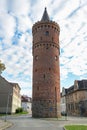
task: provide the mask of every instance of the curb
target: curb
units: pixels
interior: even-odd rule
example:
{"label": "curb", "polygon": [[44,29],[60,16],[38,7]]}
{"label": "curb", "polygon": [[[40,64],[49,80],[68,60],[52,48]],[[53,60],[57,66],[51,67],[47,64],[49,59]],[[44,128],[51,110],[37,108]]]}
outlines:
{"label": "curb", "polygon": [[5,122],[0,128],[0,130],[5,130],[5,129],[10,127],[14,124],[10,122],[9,122]]}
{"label": "curb", "polygon": [[65,126],[64,128],[63,126],[63,130],[66,130]]}

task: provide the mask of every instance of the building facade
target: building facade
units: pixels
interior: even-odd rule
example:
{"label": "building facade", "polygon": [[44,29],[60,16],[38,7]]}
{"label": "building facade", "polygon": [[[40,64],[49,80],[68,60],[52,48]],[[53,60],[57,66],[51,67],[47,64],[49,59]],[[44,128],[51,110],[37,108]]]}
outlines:
{"label": "building facade", "polygon": [[32,116],[35,117],[59,117],[60,115],[60,76],[59,59],[59,55],[60,51],[59,44],[59,36],[60,30],[59,25],[55,22],[50,20],[47,12],[46,7],[41,20],[41,21],[38,22],[34,24],[32,28],[33,40],[33,82],[32,105]]}
{"label": "building facade", "polygon": [[26,95],[22,95],[21,98],[21,102],[23,110],[28,112],[30,115],[32,113],[31,109],[33,108],[31,108],[32,104],[31,106],[32,102],[32,99]]}
{"label": "building facade", "polygon": [[21,97],[20,90],[21,90],[19,85],[17,84],[19,83],[9,83],[11,84],[13,88],[12,99],[12,109],[11,113],[15,113],[15,111],[16,109],[21,107]]}
{"label": "building facade", "polygon": [[0,113],[11,113],[9,114],[15,113],[15,110],[19,107],[21,107],[21,101],[20,88],[18,84],[16,83],[11,83],[6,80],[6,79],[1,76],[0,77]]}
{"label": "building facade", "polygon": [[67,88],[66,90],[63,86],[61,94],[61,114],[64,115],[66,114],[66,98]]}
{"label": "building facade", "polygon": [[74,85],[73,85],[67,89],[66,96],[65,94],[66,98],[66,110],[68,115],[77,116],[87,116],[87,80],[75,80]]}

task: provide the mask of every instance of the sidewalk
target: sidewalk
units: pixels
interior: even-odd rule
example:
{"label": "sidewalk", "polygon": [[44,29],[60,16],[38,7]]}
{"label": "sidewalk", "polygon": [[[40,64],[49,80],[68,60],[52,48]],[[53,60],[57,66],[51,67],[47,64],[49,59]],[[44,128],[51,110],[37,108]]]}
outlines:
{"label": "sidewalk", "polygon": [[5,121],[0,119],[0,130],[3,130],[13,125],[11,124],[13,123],[6,121],[5,123]]}

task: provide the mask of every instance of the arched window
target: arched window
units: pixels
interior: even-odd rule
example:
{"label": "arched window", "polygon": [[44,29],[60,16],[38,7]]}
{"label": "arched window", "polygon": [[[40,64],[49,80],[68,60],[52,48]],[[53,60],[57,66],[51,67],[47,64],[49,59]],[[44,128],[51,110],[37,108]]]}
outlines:
{"label": "arched window", "polygon": [[45,73],[43,76],[45,80]]}
{"label": "arched window", "polygon": [[57,61],[58,60],[58,56],[55,56],[55,60]]}
{"label": "arched window", "polygon": [[47,36],[49,36],[49,31],[46,31],[45,34]]}
{"label": "arched window", "polygon": [[35,60],[37,61],[38,60],[38,56],[35,56]]}

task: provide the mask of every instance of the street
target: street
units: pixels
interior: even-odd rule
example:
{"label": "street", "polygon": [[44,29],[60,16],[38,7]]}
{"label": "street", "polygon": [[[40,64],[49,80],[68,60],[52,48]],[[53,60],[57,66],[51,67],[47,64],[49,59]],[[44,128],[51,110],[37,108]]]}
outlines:
{"label": "street", "polygon": [[7,129],[8,130],[21,130],[19,129],[24,130],[64,130],[60,127],[62,126],[57,125],[59,124],[56,125],[53,123],[49,121],[42,119],[35,119],[28,116],[18,116],[20,117],[16,117],[12,118],[14,117],[8,117],[10,118],[9,121],[12,122],[13,122],[13,126],[12,127]]}
{"label": "street", "polygon": [[23,116],[12,116],[14,117],[10,116],[8,117],[8,121],[9,121],[13,123],[13,126],[5,130],[63,130],[63,126],[67,124],[83,124],[87,125],[87,118],[82,118],[76,117],[78,118],[74,117],[68,117],[67,120],[62,119],[64,120],[50,119],[45,119],[47,118],[43,119],[44,118],[40,119],[32,118],[32,117],[28,115],[23,115],[25,116],[21,115]]}

